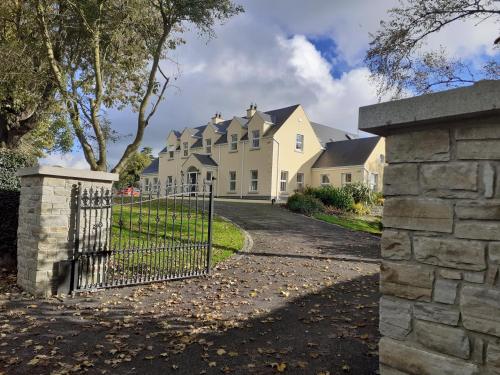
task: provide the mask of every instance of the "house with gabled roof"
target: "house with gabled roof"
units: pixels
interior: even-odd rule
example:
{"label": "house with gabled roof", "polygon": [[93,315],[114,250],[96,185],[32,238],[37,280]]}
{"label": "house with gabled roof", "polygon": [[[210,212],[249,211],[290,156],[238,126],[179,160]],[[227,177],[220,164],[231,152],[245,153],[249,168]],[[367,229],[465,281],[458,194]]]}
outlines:
{"label": "house with gabled roof", "polygon": [[282,199],[309,186],[332,185],[337,186],[357,182],[367,183],[374,190],[379,191],[382,185],[385,150],[384,139],[379,137],[359,138],[354,134],[310,121],[302,106],[298,105],[262,112],[253,103],[246,111],[246,115],[224,120],[220,113],[216,113],[206,125],[195,127],[186,127],[182,131],[172,130],[167,136],[166,145],[152,164],[144,170],[141,180],[146,186],[178,182],[195,184],[203,180],[214,180],[215,196],[254,199]]}

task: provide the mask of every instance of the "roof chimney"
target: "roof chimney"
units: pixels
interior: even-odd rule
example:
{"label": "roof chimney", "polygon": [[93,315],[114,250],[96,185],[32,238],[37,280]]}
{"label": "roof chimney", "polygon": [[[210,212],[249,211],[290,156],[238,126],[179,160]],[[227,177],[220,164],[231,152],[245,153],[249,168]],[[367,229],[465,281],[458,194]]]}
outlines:
{"label": "roof chimney", "polygon": [[257,105],[252,103],[251,103],[249,108],[247,110],[247,118],[251,118],[255,113],[257,109]]}
{"label": "roof chimney", "polygon": [[220,113],[215,113],[215,114],[211,119],[211,123],[213,124],[217,124],[221,122],[223,122],[222,114],[219,112]]}

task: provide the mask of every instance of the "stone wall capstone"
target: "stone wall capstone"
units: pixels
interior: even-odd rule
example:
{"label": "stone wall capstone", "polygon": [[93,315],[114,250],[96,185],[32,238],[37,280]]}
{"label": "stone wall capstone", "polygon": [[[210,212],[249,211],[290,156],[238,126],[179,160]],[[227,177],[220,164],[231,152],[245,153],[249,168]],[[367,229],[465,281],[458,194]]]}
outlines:
{"label": "stone wall capstone", "polygon": [[381,243],[382,259],[380,285],[382,296],[380,303],[380,374],[385,375],[449,375],[500,374],[500,85],[500,81],[484,81],[469,87],[360,108],[360,129],[386,137],[387,167],[384,182],[385,203],[383,220],[384,228]]}

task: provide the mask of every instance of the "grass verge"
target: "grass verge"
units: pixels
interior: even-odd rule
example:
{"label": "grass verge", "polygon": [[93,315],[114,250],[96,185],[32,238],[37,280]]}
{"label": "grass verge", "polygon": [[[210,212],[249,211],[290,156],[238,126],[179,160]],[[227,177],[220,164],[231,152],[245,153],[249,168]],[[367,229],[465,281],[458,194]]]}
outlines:
{"label": "grass verge", "polygon": [[376,235],[381,235],[382,229],[381,223],[381,219],[377,217],[368,217],[346,216],[337,216],[325,214],[314,214],[313,217],[319,220],[334,224],[356,231],[360,231],[365,232]]}
{"label": "grass verge", "polygon": [[[140,207],[138,203],[132,203],[129,198],[124,200],[125,205],[122,209],[118,206],[113,210],[112,248],[126,248],[130,243],[132,248],[136,247],[148,248],[164,241],[168,243],[186,243],[206,240],[208,232],[208,200],[201,211],[203,202],[190,202],[187,198],[182,202],[173,203],[170,199],[167,204],[164,199],[150,201]],[[212,265],[219,263],[240,250],[244,244],[244,233],[236,226],[229,221],[214,214],[212,246]],[[187,258],[191,254],[186,254]]]}

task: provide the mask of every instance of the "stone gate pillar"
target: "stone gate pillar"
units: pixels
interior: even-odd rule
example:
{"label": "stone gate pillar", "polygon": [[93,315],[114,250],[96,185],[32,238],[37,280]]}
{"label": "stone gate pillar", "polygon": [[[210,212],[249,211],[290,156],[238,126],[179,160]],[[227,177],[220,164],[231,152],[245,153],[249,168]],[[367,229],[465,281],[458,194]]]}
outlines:
{"label": "stone gate pillar", "polygon": [[380,367],[382,375],[451,375],[500,374],[500,285],[499,276],[500,254],[500,81],[482,81],[473,86],[360,108],[359,129],[386,137],[386,153],[388,165],[384,177],[385,205],[383,219],[384,229],[381,242],[382,261],[380,283],[382,297],[380,303]]}
{"label": "stone gate pillar", "polygon": [[109,173],[47,166],[21,169],[18,173],[21,181],[21,189],[19,209],[19,219],[17,239],[17,258],[18,270],[17,283],[24,290],[35,295],[46,296],[57,293],[68,293],[69,289],[70,263],[74,249],[75,220],[76,204],[76,187],[80,182],[83,187],[87,187],[111,189],[112,183],[118,179],[118,175]]}

